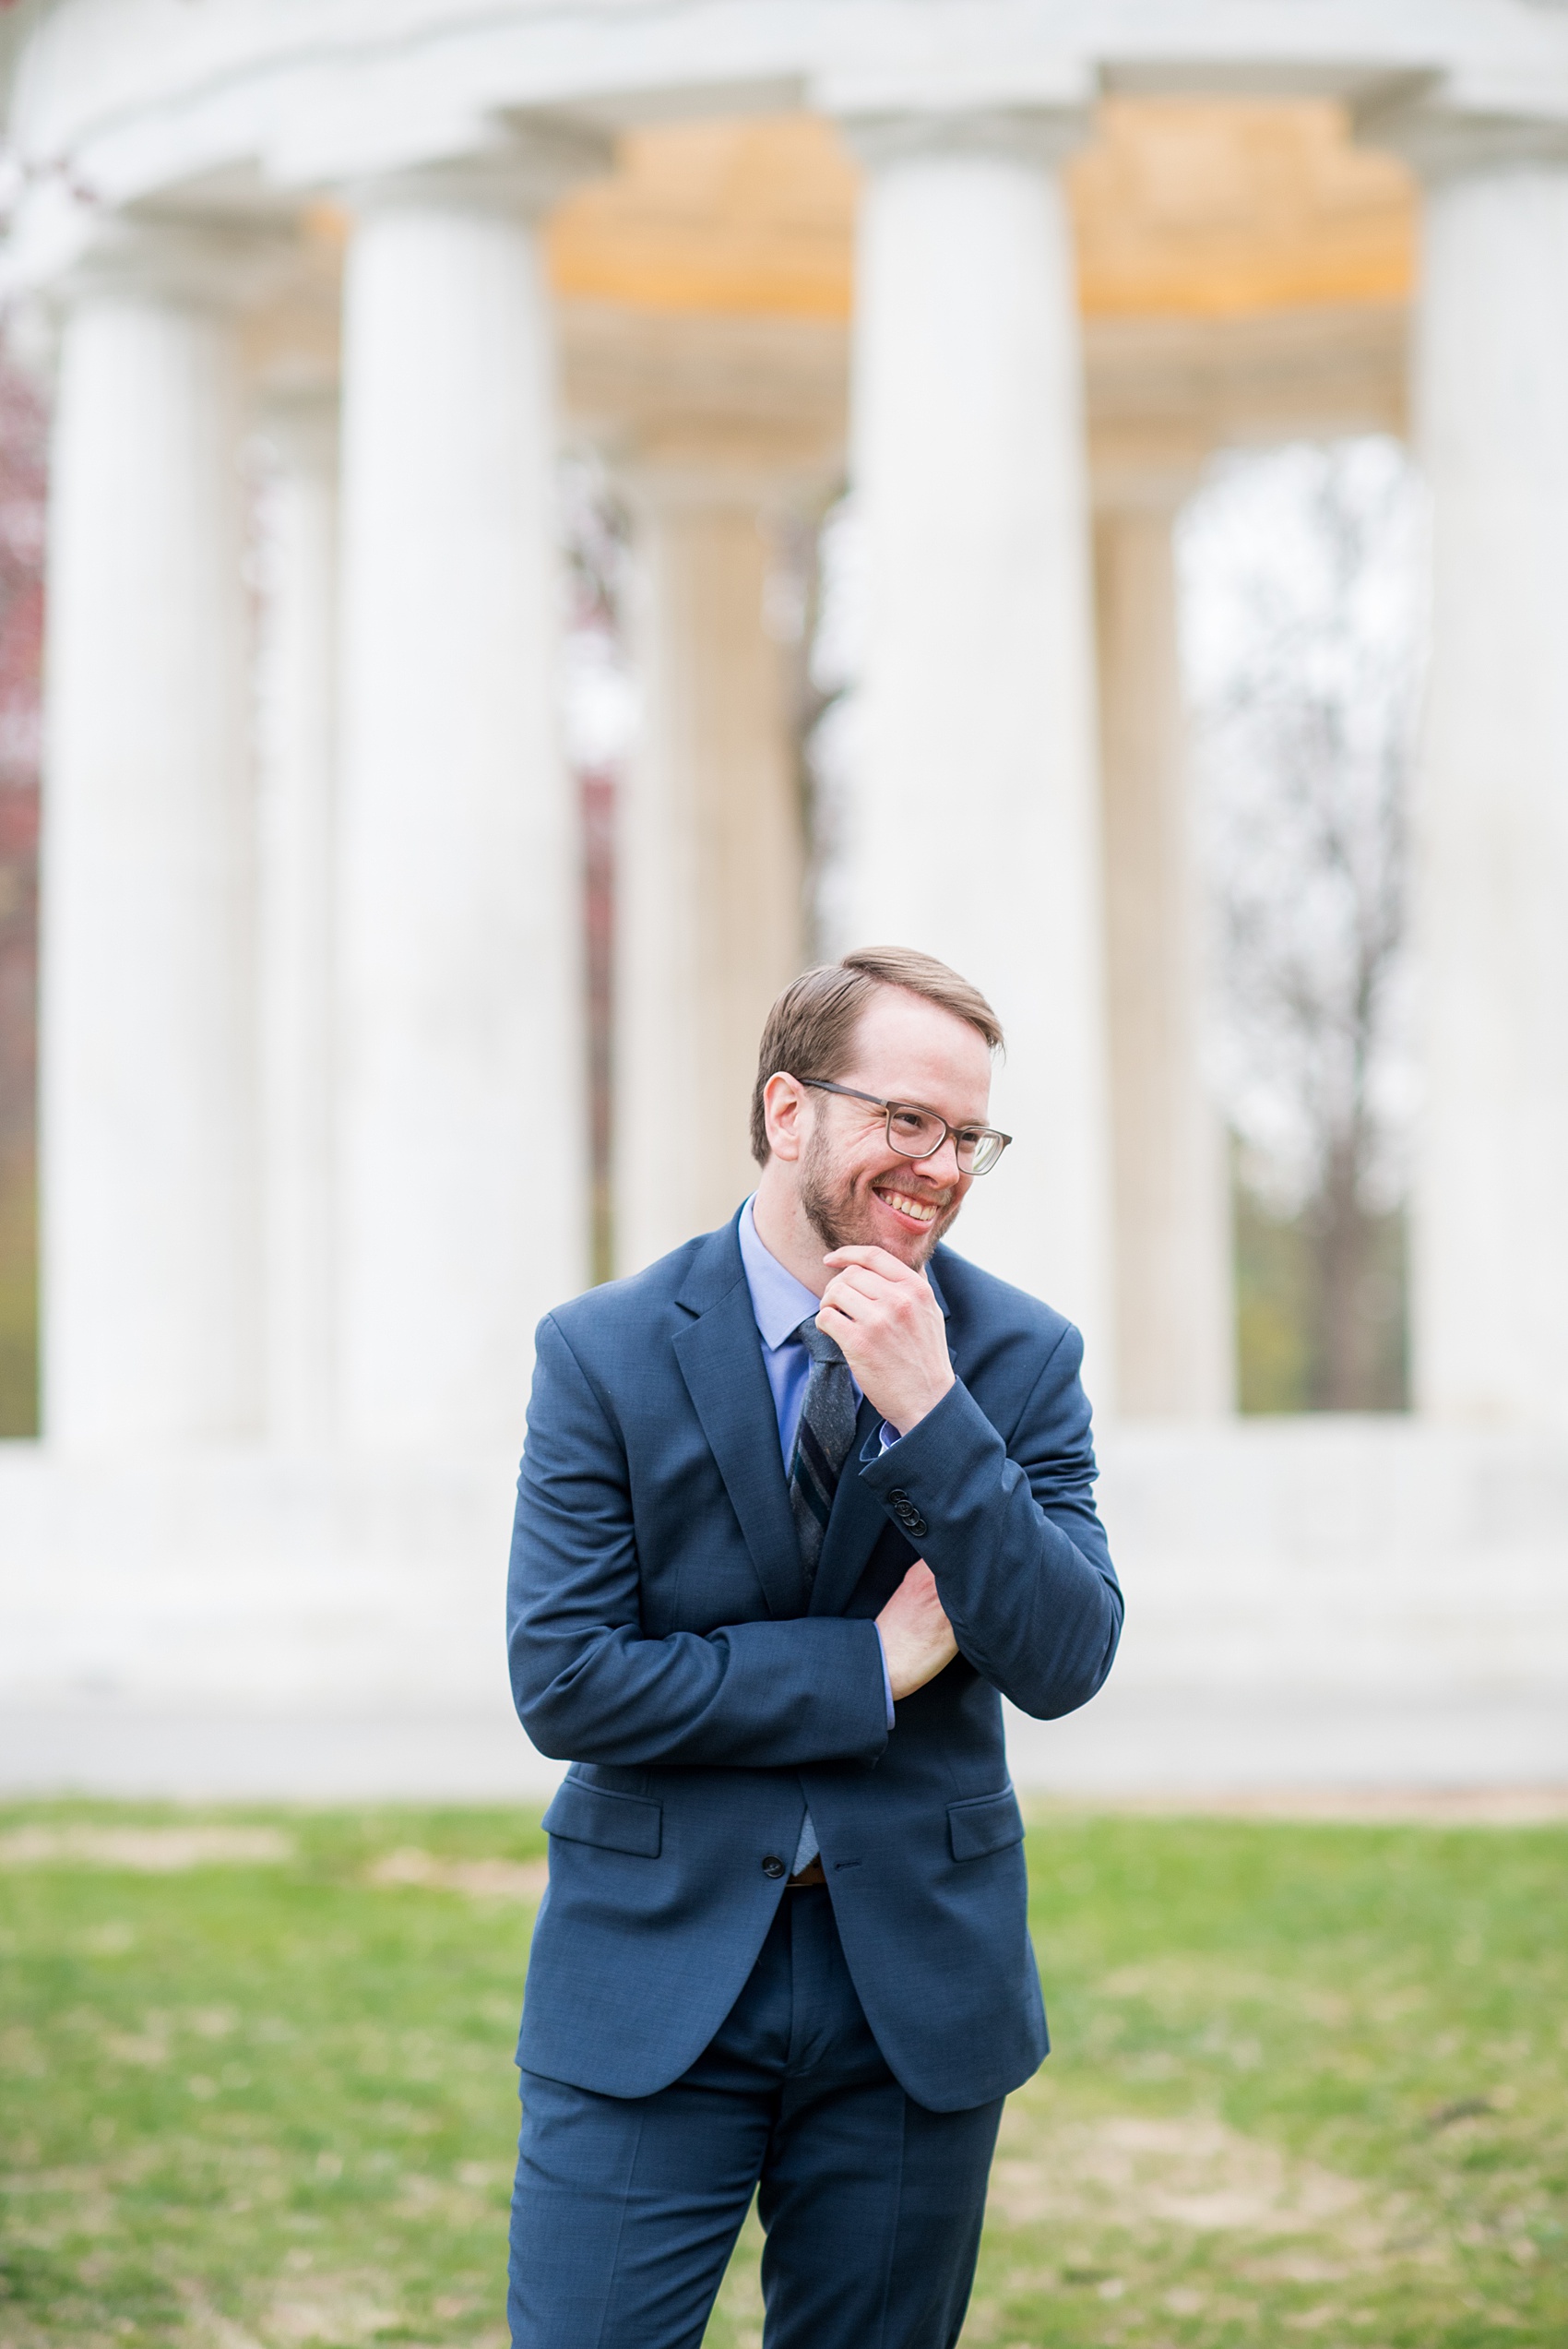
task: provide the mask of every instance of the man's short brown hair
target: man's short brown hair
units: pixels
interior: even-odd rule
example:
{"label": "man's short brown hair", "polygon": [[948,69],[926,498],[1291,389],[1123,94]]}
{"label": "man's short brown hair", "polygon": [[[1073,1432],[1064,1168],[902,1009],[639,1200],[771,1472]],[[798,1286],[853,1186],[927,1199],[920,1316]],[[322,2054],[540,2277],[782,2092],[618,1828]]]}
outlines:
{"label": "man's short brown hair", "polygon": [[993,1052],[1004,1043],[1000,1020],[980,990],[939,960],[910,948],[885,945],[855,950],[834,964],[811,968],[791,982],[773,1004],[762,1035],[751,1118],[752,1154],[760,1165],[768,1160],[764,1092],[770,1076],[780,1071],[800,1078],[838,1079],[847,1067],[859,1019],[879,986],[897,986],[929,1000],[975,1028]]}

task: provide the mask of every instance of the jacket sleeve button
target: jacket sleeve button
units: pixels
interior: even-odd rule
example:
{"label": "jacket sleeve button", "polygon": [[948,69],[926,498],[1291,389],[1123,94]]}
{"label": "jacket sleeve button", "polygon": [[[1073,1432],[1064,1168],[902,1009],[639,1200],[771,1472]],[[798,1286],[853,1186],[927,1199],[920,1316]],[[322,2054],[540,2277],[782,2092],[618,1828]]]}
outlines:
{"label": "jacket sleeve button", "polygon": [[768,1855],[764,1858],[761,1865],[764,1875],[772,1880],[784,1877],[786,1871],[785,1862],[776,1855]]}

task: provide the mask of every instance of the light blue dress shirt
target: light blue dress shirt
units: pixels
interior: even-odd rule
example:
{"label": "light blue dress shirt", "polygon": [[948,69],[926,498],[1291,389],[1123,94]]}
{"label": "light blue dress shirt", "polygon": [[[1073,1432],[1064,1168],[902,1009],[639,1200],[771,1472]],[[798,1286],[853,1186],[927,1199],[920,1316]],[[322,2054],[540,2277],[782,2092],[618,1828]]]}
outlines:
{"label": "light blue dress shirt", "polygon": [[[810,1357],[798,1334],[802,1322],[815,1317],[821,1302],[762,1243],[754,1229],[752,1198],[747,1198],[739,1217],[738,1240],[775,1408],[785,1473],[790,1474],[811,1367]],[[790,1873],[798,1874],[817,1856],[820,1846],[808,1811]],[[888,1729],[893,1729],[896,1714],[885,1653],[883,1664]],[[884,1451],[898,1439],[885,1420],[880,1434]],[[852,1379],[858,1410],[861,1391]]]}

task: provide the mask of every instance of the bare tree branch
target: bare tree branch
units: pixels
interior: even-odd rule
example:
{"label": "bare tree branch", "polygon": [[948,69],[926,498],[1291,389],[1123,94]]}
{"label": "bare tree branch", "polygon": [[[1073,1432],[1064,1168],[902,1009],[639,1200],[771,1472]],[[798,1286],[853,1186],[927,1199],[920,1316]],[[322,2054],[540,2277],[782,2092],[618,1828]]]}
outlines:
{"label": "bare tree branch", "polygon": [[1360,1400],[1356,1330],[1372,1220],[1398,1202],[1409,1080],[1404,1038],[1406,809],[1422,650],[1422,511],[1409,467],[1395,443],[1370,440],[1229,459],[1218,467],[1182,526],[1182,554],[1189,621],[1187,654],[1215,923],[1218,1079],[1254,1184],[1299,1214],[1315,1236],[1319,1318],[1317,1400],[1342,1407]]}

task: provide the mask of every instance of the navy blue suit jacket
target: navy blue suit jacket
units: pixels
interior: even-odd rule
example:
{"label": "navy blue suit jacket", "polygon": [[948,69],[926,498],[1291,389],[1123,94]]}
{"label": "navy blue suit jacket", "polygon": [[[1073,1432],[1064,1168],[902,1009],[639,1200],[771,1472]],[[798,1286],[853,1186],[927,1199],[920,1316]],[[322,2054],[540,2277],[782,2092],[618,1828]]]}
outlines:
{"label": "navy blue suit jacket", "polygon": [[[958,1383],[885,1454],[869,1402],[839,1487],[808,1604],[757,1329],[733,1223],[684,1246],[637,1276],[583,1294],[541,1323],[510,1561],[509,1647],[516,1707],[537,1747],[573,1764],[549,1809],[550,1881],[534,1932],[518,2056],[523,2068],[601,2093],[640,2097],[671,2083],[698,2057],[742,1989],[777,1909],[808,1801],[849,1967],[876,2041],[903,2088],[927,2108],[957,2111],[1000,2096],[1031,2075],[1049,2044],[1028,1925],[1022,1818],[1006,1771],[999,1690],[1033,1716],[1054,1718],[1083,1705],[1105,1681],[1120,1633],[1123,1604],[1091,1495],[1095,1471],[1077,1331],[1045,1306],[940,1247],[931,1268]],[[876,1615],[917,1554],[931,1565],[960,1654],[887,1720]]]}

